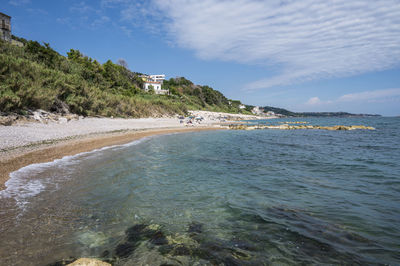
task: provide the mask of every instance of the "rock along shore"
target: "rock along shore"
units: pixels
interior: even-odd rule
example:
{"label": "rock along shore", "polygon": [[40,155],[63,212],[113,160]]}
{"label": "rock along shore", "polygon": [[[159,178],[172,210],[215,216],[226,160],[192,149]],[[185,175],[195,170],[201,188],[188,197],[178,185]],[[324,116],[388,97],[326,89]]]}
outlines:
{"label": "rock along shore", "polygon": [[[285,130],[308,129],[331,130],[357,130],[361,129],[366,130],[375,130],[375,128],[369,126],[357,125],[346,126],[342,125],[330,126],[325,126],[303,125],[293,125],[286,123],[288,124],[274,125],[256,125],[234,124],[230,125],[226,128],[228,128],[232,130],[251,130],[274,129]],[[298,124],[304,123],[306,122],[295,122]]]}

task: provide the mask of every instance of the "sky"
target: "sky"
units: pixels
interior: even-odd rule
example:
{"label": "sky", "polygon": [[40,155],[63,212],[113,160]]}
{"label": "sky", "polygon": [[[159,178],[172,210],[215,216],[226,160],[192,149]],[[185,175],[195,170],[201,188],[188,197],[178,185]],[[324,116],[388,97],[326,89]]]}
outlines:
{"label": "sky", "polygon": [[210,86],[220,91],[229,98],[239,100],[246,104],[287,108],[292,111],[343,111],[355,113],[365,113],[400,116],[400,0],[304,0],[300,1],[284,0],[146,0],[85,0],[1,0],[0,11],[12,16],[12,31],[14,35],[31,40],[50,43],[52,48],[64,55],[72,48],[103,63],[109,59],[116,63],[118,59],[124,59],[132,71],[150,74],[166,74],[167,78],[183,76],[197,84]]}

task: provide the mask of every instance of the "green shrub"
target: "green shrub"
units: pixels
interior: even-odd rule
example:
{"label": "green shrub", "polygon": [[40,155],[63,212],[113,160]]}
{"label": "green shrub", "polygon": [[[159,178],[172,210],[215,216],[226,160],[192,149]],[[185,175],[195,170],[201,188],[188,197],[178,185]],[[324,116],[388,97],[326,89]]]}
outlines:
{"label": "green shrub", "polygon": [[93,115],[127,117],[142,117],[178,114],[186,114],[189,109],[198,109],[233,112],[238,112],[238,107],[228,106],[228,100],[224,95],[208,86],[198,86],[184,78],[165,80],[162,89],[169,89],[172,95],[156,95],[142,91],[143,81],[139,73],[131,71],[125,67],[109,61],[103,64],[84,55],[80,51],[72,49],[67,53],[67,57],[60,55],[46,43],[42,45],[38,42],[21,39],[25,46],[20,48],[0,40],[0,112],[22,112],[27,109],[36,109],[53,110],[55,105],[60,102],[67,104],[71,112],[82,115]]}

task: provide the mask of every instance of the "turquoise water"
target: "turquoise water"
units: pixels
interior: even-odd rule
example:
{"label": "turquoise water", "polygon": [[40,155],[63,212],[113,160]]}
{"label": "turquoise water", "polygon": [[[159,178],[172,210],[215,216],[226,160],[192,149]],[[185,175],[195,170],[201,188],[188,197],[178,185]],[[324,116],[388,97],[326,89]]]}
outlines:
{"label": "turquoise water", "polygon": [[242,131],[217,131],[177,134],[153,137],[123,146],[114,147],[63,159],[52,163],[31,166],[14,173],[5,191],[0,192],[0,265],[44,265],[81,257],[96,257],[120,265],[144,264],[157,265],[240,265],[351,264],[370,265],[377,264],[400,265],[400,118],[338,118],[279,119],[257,122],[278,123],[284,121],[306,121],[314,125],[363,125],[376,127],[376,131],[272,130]]}

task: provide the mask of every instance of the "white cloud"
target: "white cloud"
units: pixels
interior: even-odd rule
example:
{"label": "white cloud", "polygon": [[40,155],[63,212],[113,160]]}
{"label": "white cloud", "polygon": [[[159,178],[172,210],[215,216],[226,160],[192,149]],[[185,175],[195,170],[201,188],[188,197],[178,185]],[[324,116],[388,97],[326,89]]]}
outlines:
{"label": "white cloud", "polygon": [[121,27],[120,25],[120,29],[128,36],[131,37],[132,33],[132,30],[127,27],[122,25]]}
{"label": "white cloud", "polygon": [[110,18],[107,16],[103,16],[105,15],[101,16],[93,21],[91,25],[93,27],[97,27],[102,25],[108,22],[110,22]]}
{"label": "white cloud", "polygon": [[368,91],[343,95],[336,99],[332,100],[323,101],[318,97],[313,97],[308,100],[305,104],[309,106],[317,106],[333,104],[344,103],[353,103],[357,102],[364,103],[380,103],[391,102],[400,100],[400,88],[395,88],[391,89],[387,89]]}
{"label": "white cloud", "polygon": [[87,4],[83,1],[81,2],[80,2],[71,6],[69,10],[74,13],[84,14],[86,13],[90,13],[95,11],[95,9],[91,7],[91,6]]}
{"label": "white cloud", "polygon": [[67,17],[62,17],[64,18],[57,18],[56,21],[61,24],[65,25],[69,25],[73,24],[71,22],[71,18]]}
{"label": "white cloud", "polygon": [[400,64],[400,4],[398,0],[382,0],[378,1],[360,0],[335,0],[329,1],[317,0],[289,1],[232,0],[228,1],[220,0],[154,0],[154,4],[163,12],[168,33],[172,40],[182,47],[194,50],[199,57],[205,59],[216,59],[251,64],[262,64],[268,68],[279,69],[281,74],[248,84],[247,89],[258,89],[332,77],[341,77],[392,68]]}
{"label": "white cloud", "polygon": [[16,6],[20,6],[29,4],[32,2],[29,0],[10,0],[9,3],[10,4]]}
{"label": "white cloud", "polygon": [[313,97],[309,99],[306,103],[306,105],[319,105],[323,102],[318,98],[320,97]]}
{"label": "white cloud", "polygon": [[359,101],[373,101],[385,99],[390,99],[394,97],[400,97],[400,91],[399,87],[394,89],[377,90],[371,91],[367,91],[358,93],[348,94],[342,96],[337,100],[340,101],[346,102]]}
{"label": "white cloud", "polygon": [[110,8],[118,6],[120,4],[126,4],[132,2],[129,0],[101,0],[100,5],[103,7]]}

